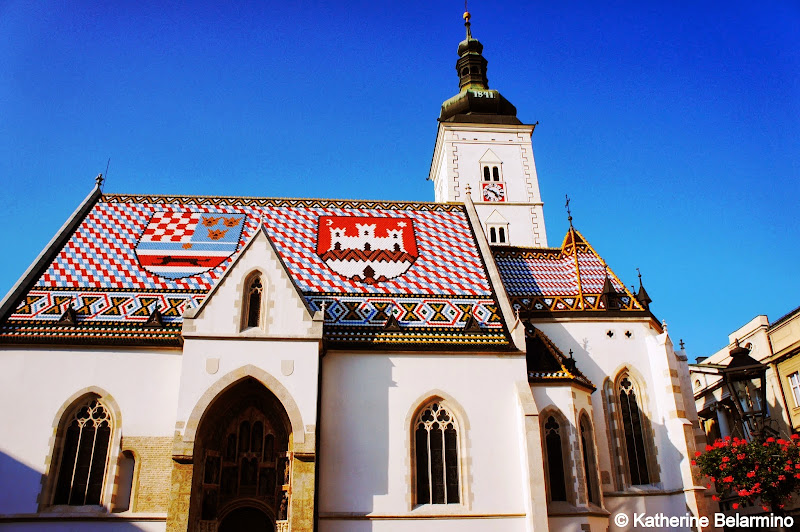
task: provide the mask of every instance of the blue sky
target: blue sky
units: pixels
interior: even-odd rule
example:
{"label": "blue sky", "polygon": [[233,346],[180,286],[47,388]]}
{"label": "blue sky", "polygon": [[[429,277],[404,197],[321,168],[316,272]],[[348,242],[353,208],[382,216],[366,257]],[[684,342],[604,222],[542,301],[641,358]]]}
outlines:
{"label": "blue sky", "polygon": [[[106,193],[229,195],[433,200],[433,187],[427,180],[440,103],[457,92],[456,47],[464,35],[461,2],[342,2],[162,3],[35,2],[10,0],[0,3],[0,202],[0,292],[6,292],[87,194],[111,157]],[[685,339],[690,357],[707,355],[727,345],[727,335],[759,313],[774,320],[800,305],[800,226],[796,217],[800,180],[800,4],[778,1],[765,6],[750,2],[515,2],[472,0],[473,35],[484,43],[490,84],[513,103],[524,123],[540,122],[532,137],[550,244],[559,246],[567,227],[563,195],[570,194],[575,225],[628,286],[637,282],[635,268],[640,267],[657,316],[667,321],[673,340]]]}

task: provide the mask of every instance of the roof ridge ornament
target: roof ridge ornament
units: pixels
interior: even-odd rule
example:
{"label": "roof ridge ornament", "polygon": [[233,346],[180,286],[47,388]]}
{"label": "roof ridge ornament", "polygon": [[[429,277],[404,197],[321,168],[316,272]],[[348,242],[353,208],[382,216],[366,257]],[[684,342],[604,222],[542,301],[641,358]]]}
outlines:
{"label": "roof ridge ornament", "polygon": [[652,300],[644,288],[642,282],[642,275],[640,269],[637,267],[636,269],[638,273],[639,283],[639,288],[638,292],[636,296],[637,301],[641,304],[644,309],[649,311],[649,305],[652,301]]}
{"label": "roof ridge ornament", "polygon": [[571,214],[570,203],[571,200],[568,195],[569,194],[565,194],[566,201],[565,206],[568,216],[568,221],[571,229],[573,229],[573,219]]}

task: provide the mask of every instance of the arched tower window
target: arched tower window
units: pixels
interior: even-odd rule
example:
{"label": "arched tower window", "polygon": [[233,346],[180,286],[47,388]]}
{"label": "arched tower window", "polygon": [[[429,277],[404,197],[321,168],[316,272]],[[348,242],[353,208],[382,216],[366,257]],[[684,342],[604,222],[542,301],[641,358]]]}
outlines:
{"label": "arched tower window", "polygon": [[494,181],[500,181],[500,175],[498,166],[493,166],[492,169],[492,176]]}
{"label": "arched tower window", "polygon": [[55,491],[53,499],[53,505],[100,505],[106,474],[113,424],[111,413],[96,397],[89,397],[68,414],[65,424]]}
{"label": "arched tower window", "polygon": [[489,166],[484,166],[483,169],[483,177],[484,181],[490,181],[491,179],[490,174],[490,170]]}
{"label": "arched tower window", "polygon": [[422,409],[416,417],[413,427],[413,435],[416,481],[416,504],[449,504],[460,503],[459,452],[459,431],[457,421],[451,412],[439,401],[434,401]]}
{"label": "arched tower window", "polygon": [[547,417],[543,427],[543,435],[545,442],[545,448],[549,494],[551,501],[567,501],[566,479],[565,476],[565,463],[563,451],[562,427],[558,420],[555,416],[551,415]]}
{"label": "arched tower window", "polygon": [[593,434],[591,423],[586,415],[580,417],[579,429],[584,471],[588,501],[599,506],[601,503],[597,475],[597,466],[595,458],[595,450]]}
{"label": "arched tower window", "polygon": [[630,475],[630,481],[632,485],[650,484],[647,452],[644,433],[644,419],[638,401],[636,387],[628,375],[624,375],[619,381],[617,387],[617,395],[619,400],[622,434],[624,441],[624,450]]}
{"label": "arched tower window", "polygon": [[248,328],[259,327],[261,322],[261,315],[262,301],[264,289],[260,274],[256,273],[249,277],[246,283],[245,294],[245,313],[244,311],[245,324],[244,328]]}

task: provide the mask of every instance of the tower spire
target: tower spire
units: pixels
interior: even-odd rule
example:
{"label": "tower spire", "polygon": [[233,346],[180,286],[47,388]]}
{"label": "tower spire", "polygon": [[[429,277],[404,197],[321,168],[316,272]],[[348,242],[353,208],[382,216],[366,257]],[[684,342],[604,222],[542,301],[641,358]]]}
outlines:
{"label": "tower spire", "polygon": [[472,39],[471,30],[471,25],[470,23],[471,15],[467,9],[467,0],[465,0],[465,11],[463,17],[465,21],[466,35],[466,39],[468,40]]}
{"label": "tower spire", "polygon": [[497,91],[489,89],[488,79],[486,74],[488,62],[482,55],[483,47],[480,41],[474,38],[471,31],[471,15],[468,10],[465,1],[465,10],[463,16],[466,33],[465,39],[459,43],[458,50],[459,57],[455,66],[459,77],[459,93],[443,103],[439,121],[522,124],[516,117],[516,108]]}

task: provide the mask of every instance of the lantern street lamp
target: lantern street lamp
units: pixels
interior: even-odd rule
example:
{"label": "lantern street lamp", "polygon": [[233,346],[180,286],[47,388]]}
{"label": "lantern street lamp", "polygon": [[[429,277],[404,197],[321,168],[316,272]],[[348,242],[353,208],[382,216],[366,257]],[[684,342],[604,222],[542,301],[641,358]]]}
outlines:
{"label": "lantern street lamp", "polygon": [[737,338],[734,347],[730,352],[731,360],[726,367],[719,370],[727,387],[744,431],[743,436],[749,433],[753,439],[761,438],[766,427],[765,423],[768,416],[766,396],[766,386],[765,377],[767,366],[749,356],[750,349],[740,346]]}

